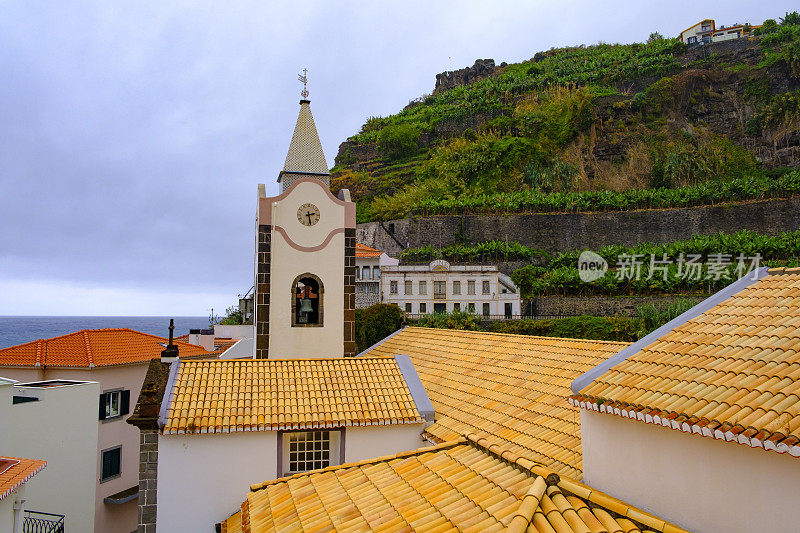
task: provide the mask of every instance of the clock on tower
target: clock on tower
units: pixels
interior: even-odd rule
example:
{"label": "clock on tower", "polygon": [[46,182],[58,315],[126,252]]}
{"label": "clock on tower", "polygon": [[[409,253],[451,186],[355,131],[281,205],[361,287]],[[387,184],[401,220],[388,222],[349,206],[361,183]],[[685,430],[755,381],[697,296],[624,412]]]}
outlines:
{"label": "clock on tower", "polygon": [[350,200],[348,191],[344,190],[336,198],[329,190],[329,171],[308,102],[305,98],[300,101],[300,110],[283,170],[279,174],[281,194],[267,198],[263,184],[259,186],[255,276],[255,358],[298,358],[355,356],[355,293],[354,289],[355,251],[355,204]]}

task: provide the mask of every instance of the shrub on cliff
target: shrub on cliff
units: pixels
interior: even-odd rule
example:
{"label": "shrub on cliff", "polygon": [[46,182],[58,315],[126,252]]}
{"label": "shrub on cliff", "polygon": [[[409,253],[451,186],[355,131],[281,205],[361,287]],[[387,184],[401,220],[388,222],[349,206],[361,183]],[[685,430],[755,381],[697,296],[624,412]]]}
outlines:
{"label": "shrub on cliff", "polygon": [[379,149],[384,156],[391,160],[396,160],[413,155],[418,150],[418,144],[419,132],[416,127],[410,124],[393,124],[384,127],[377,133],[377,144]]}

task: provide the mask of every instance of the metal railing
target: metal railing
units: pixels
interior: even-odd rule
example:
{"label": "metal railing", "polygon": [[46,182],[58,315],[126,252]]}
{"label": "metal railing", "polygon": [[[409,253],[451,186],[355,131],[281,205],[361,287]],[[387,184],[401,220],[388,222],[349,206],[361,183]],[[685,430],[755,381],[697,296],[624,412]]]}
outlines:
{"label": "metal railing", "polygon": [[25,515],[23,518],[23,533],[64,533],[64,515],[27,510],[25,510]]}
{"label": "metal railing", "polygon": [[[570,317],[575,315],[504,315],[506,314],[485,315],[478,312],[472,314],[481,321],[514,320],[526,319],[537,320],[546,320],[564,318]],[[406,317],[411,320],[415,320],[424,317],[429,316],[436,313],[404,313]]]}

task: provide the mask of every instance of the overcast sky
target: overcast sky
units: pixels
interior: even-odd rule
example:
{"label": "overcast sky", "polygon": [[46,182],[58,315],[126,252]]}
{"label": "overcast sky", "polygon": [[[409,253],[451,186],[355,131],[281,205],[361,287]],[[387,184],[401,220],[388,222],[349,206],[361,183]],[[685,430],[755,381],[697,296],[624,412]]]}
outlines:
{"label": "overcast sky", "polygon": [[340,143],[355,132],[368,116],[394,114],[413,98],[432,91],[436,73],[471,65],[477,57],[518,63],[539,51],[564,45],[642,41],[654,30],[671,37],[700,19],[712,17],[720,24],[776,18],[795,6],[790,1],[638,1],[612,2],[582,1],[323,2],[83,1],[0,0],[0,241],[0,315],[204,315],[234,304],[253,282],[253,230],[257,184],[266,182],[268,193],[274,193],[297,115],[300,86],[296,74],[307,66],[313,113],[330,166]]}

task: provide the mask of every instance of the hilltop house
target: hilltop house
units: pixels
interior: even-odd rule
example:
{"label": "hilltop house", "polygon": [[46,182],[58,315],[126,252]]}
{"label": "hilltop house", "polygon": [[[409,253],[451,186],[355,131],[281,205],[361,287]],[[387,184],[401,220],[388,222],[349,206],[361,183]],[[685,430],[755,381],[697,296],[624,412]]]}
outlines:
{"label": "hilltop house", "polygon": [[[64,418],[90,416],[95,430],[83,434],[79,441],[87,446],[92,458],[92,486],[89,494],[91,511],[80,508],[81,525],[75,530],[102,532],[133,531],[136,527],[136,495],[138,490],[139,432],[122,421],[130,411],[130,397],[137,398],[151,359],[158,357],[168,339],[123,328],[119,329],[85,330],[49,339],[42,339],[0,350],[0,375],[22,382],[35,383],[95,382],[98,389],[89,407],[73,407],[76,411]],[[208,354],[203,347],[177,342],[184,355],[191,356]],[[51,466],[47,475],[56,475],[58,459],[48,453]],[[39,392],[50,396],[57,393],[49,386]],[[53,398],[47,402],[51,409],[55,408],[57,401]],[[86,517],[94,517],[92,524],[83,524]],[[33,409],[34,404],[17,408]],[[74,401],[65,397],[68,406]],[[78,494],[77,488],[69,497]],[[49,426],[44,423],[36,428]]]}
{"label": "hilltop house", "polygon": [[575,380],[570,403],[580,407],[583,439],[584,479],[592,485],[633,502],[697,532],[787,531],[800,523],[800,510],[795,502],[800,490],[800,269],[760,269],[756,277],[744,277]]}
{"label": "hilltop house", "polygon": [[679,36],[679,40],[684,43],[690,45],[704,43],[719,42],[751,36],[754,29],[760,27],[760,25],[754,26],[747,24],[735,24],[727,27],[723,25],[717,28],[714,19],[704,19],[681,32]]}
{"label": "hilltop house", "polygon": [[462,312],[477,313],[483,316],[501,316],[507,318],[521,315],[521,302],[520,291],[510,278],[491,265],[452,265],[444,260],[436,260],[427,265],[410,265],[384,266],[381,279],[382,302],[396,304],[408,314],[416,314]]}
{"label": "hilltop house", "polygon": [[23,533],[23,524],[26,499],[26,483],[34,476],[43,470],[47,463],[46,461],[4,456],[0,455],[0,531],[11,533]]}

